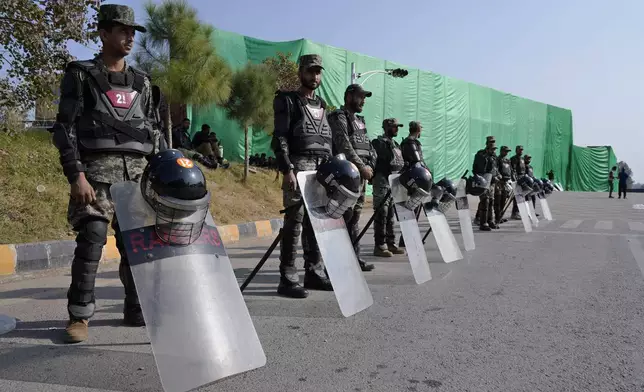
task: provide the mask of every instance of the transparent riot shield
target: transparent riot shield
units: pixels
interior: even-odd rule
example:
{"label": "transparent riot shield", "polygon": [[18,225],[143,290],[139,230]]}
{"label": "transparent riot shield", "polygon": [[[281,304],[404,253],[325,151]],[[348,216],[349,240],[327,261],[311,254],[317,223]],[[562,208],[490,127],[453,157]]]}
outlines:
{"label": "transparent riot shield", "polygon": [[431,231],[437,244],[439,251],[445,263],[449,263],[463,258],[463,256],[451,229],[444,214],[432,203],[424,203],[425,210],[431,229]]}
{"label": "transparent riot shield", "polygon": [[522,222],[526,233],[532,232],[531,217],[530,219],[528,207],[526,202],[526,198],[524,197],[522,188],[517,184],[515,184],[514,192],[515,196],[515,200],[517,204]]}
{"label": "transparent riot shield", "polygon": [[533,206],[531,197],[529,198],[525,198],[525,202],[528,212],[529,217],[532,224],[536,227],[538,227],[538,223],[539,221]]}
{"label": "transparent riot shield", "polygon": [[546,197],[544,193],[545,192],[540,192],[538,196],[539,202],[545,219],[549,221],[553,220],[552,214]]}
{"label": "transparent riot shield", "polygon": [[324,209],[328,199],[324,188],[318,182],[315,177],[316,171],[302,171],[297,174],[297,179],[300,189],[325,266],[341,311],[345,317],[349,317],[369,307],[373,304],[372,294],[363,275],[343,218],[331,219],[325,214]]}
{"label": "transparent riot shield", "polygon": [[472,221],[468,198],[466,192],[466,179],[461,179],[457,185],[456,202],[456,206],[463,239],[464,248],[467,252],[475,249],[475,243],[472,225]]}
{"label": "transparent riot shield", "polygon": [[405,243],[405,247],[414,277],[417,284],[421,284],[431,280],[431,274],[415,213],[413,210],[408,209],[405,205],[409,198],[406,190],[400,183],[399,178],[400,174],[393,174],[389,176],[389,181],[392,192],[391,192],[397,217]]}
{"label": "transparent riot shield", "polygon": [[110,190],[130,264],[162,386],[166,392],[185,392],[230,376],[262,367],[266,364],[266,357],[238,285],[231,263],[212,217],[208,214],[200,237],[193,244],[185,246],[173,246],[161,241],[155,231],[155,212],[142,197],[139,184],[134,182],[121,182],[111,186]]}

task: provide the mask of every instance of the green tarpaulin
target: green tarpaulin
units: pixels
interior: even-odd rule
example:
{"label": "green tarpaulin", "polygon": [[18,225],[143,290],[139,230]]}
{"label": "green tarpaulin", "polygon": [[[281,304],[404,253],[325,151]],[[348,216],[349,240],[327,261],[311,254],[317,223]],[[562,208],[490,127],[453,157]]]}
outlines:
{"label": "green tarpaulin", "polygon": [[[483,147],[487,135],[495,135],[498,148],[507,144],[513,151],[516,145],[523,145],[526,153],[531,155],[536,175],[544,177],[549,170],[554,170],[556,181],[567,187],[569,183],[569,162],[572,143],[572,116],[571,111],[430,72],[406,67],[400,64],[301,39],[287,42],[271,42],[217,30],[213,36],[213,41],[218,53],[236,70],[248,62],[258,63],[268,57],[275,56],[277,52],[290,53],[294,62],[301,54],[316,53],[322,55],[325,69],[319,93],[328,103],[338,107],[342,104],[344,90],[350,82],[351,62],[355,62],[357,72],[401,67],[409,71],[408,76],[402,79],[380,74],[372,76],[363,86],[374,93],[367,101],[363,113],[366,117],[369,137],[374,138],[383,132],[381,127],[383,118],[396,117],[404,126],[397,137],[399,141],[408,135],[407,124],[413,120],[421,121],[424,128],[421,139],[427,163],[435,176],[456,179],[471,168],[475,152]],[[213,105],[209,107],[192,107],[191,114],[193,131],[199,129],[202,123],[209,123],[222,142],[227,160],[243,160],[244,138],[242,130],[235,122],[228,120],[222,110]],[[260,130],[254,130],[251,141],[251,154],[262,153],[272,156],[269,136]]]}
{"label": "green tarpaulin", "polygon": [[[582,147],[573,145],[571,153],[570,178],[569,186],[571,190],[592,192],[597,191],[604,192],[608,192],[608,180],[609,172],[612,167],[617,165],[617,159],[611,146],[600,146]],[[614,182],[614,191],[617,191],[617,181]],[[617,178],[617,171],[614,176]]]}

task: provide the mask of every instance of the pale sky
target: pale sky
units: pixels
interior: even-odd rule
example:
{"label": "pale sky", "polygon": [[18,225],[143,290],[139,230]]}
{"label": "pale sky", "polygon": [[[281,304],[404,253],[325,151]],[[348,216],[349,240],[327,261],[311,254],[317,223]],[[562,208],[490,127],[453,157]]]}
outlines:
{"label": "pale sky", "polygon": [[[644,159],[641,117],[644,113],[644,44],[644,0],[617,0],[612,2],[595,0],[542,1],[514,0],[461,1],[403,0],[381,2],[362,0],[347,1],[329,0],[319,2],[286,0],[279,1],[241,0],[188,0],[199,12],[199,18],[217,28],[271,41],[288,41],[303,38],[456,78],[538,101],[570,109],[573,116],[573,143],[577,145],[612,145],[619,160],[624,160],[630,165],[636,182],[644,182]],[[135,10],[138,21],[144,23],[143,0],[104,2],[130,4]],[[89,57],[92,51],[74,44],[71,52],[78,57]]]}

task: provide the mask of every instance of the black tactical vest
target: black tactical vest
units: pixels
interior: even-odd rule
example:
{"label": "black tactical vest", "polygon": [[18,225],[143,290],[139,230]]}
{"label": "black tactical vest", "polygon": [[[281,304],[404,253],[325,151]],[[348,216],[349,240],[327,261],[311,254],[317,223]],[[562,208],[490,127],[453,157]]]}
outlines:
{"label": "black tactical vest", "polygon": [[327,156],[332,155],[332,136],[331,129],[327,121],[326,111],[320,99],[317,105],[312,104],[306,99],[301,97],[296,93],[290,94],[290,96],[296,103],[301,113],[299,120],[291,126],[291,137],[289,145],[290,153],[296,155],[316,155]]}
{"label": "black tactical vest", "polygon": [[411,163],[420,162],[424,165],[424,159],[421,145],[417,138],[409,136],[403,140],[401,144],[401,148],[404,161]]}
{"label": "black tactical vest", "polygon": [[503,158],[499,158],[500,167],[499,168],[500,173],[503,179],[507,180],[511,179],[512,174],[511,168],[511,164],[510,160],[505,157]]}
{"label": "black tactical vest", "polygon": [[145,84],[145,78],[143,74],[130,67],[126,73],[102,71],[93,61],[80,61],[69,64],[82,69],[88,76],[87,80],[91,99],[85,98],[85,107],[77,122],[78,147],[82,152],[126,152],[147,155],[153,151],[154,141],[151,135],[152,127],[144,111],[142,94]]}
{"label": "black tactical vest", "polygon": [[392,159],[390,162],[390,169],[391,173],[398,173],[402,169],[404,165],[404,161],[400,147],[399,147],[392,138],[388,142],[392,150]]}
{"label": "black tactical vest", "polygon": [[527,164],[525,166],[526,170],[526,174],[530,176],[531,177],[533,177],[533,169],[531,165]]}
{"label": "black tactical vest", "polygon": [[345,112],[347,116],[347,120],[350,132],[349,138],[356,153],[361,159],[370,159],[371,155],[370,150],[371,146],[367,136],[367,129],[361,117]]}

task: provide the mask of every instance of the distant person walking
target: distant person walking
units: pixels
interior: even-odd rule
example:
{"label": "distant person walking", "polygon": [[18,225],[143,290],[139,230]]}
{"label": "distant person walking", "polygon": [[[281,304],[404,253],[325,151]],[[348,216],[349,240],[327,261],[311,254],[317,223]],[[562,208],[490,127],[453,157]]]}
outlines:
{"label": "distant person walking", "polygon": [[629,176],[626,172],[625,166],[620,169],[619,176],[618,195],[618,199],[621,199],[622,193],[624,197],[624,199],[627,199],[626,195],[627,183]]}
{"label": "distant person walking", "polygon": [[613,166],[609,173],[608,183],[609,189],[609,198],[614,198],[612,195],[612,193],[614,189],[614,181],[615,171],[617,170],[617,166]]}

